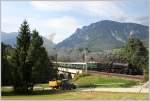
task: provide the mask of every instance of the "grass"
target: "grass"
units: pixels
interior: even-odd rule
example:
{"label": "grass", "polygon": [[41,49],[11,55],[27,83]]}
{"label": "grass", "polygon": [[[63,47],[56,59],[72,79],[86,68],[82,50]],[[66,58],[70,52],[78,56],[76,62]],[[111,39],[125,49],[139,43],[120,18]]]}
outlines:
{"label": "grass", "polygon": [[10,87],[9,88],[4,86],[5,87],[1,87],[1,91],[4,92],[12,92],[13,91],[13,87],[12,86]]}
{"label": "grass", "polygon": [[22,100],[27,99],[25,100],[29,99],[32,100],[32,99],[36,100],[36,99],[40,100],[57,99],[62,99],[60,100],[66,99],[64,100],[70,99],[74,100],[81,99],[94,99],[111,100],[109,99],[114,100],[119,100],[123,99],[123,100],[127,99],[131,99],[136,100],[136,99],[141,100],[147,100],[148,98],[148,93],[124,93],[108,92],[88,92],[72,91],[39,91],[41,92],[37,91],[39,92],[34,92],[34,94],[29,96],[30,95],[10,95],[10,94],[3,96],[5,95],[2,95],[2,99],[5,100]]}
{"label": "grass", "polygon": [[34,85],[37,86],[45,88],[49,87],[48,84],[49,83],[46,83],[42,84],[38,84]]}
{"label": "grass", "polygon": [[80,76],[80,78],[74,80],[73,82],[79,86],[80,87],[98,87],[96,86],[101,87],[129,87],[139,84],[139,81],[131,80],[129,80],[117,77],[111,76],[106,76],[102,75],[104,76],[100,75],[102,76],[92,75],[88,75],[86,76]]}

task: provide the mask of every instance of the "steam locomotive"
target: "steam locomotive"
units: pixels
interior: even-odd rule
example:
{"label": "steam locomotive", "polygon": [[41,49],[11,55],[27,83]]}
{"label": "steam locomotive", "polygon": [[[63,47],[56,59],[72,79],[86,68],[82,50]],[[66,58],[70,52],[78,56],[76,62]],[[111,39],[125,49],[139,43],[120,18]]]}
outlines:
{"label": "steam locomotive", "polygon": [[116,63],[110,62],[112,63],[87,63],[87,66],[88,70],[100,71],[101,72],[116,73],[122,74],[135,75],[142,75],[143,73],[143,69],[142,68],[138,68],[134,65],[127,63]]}

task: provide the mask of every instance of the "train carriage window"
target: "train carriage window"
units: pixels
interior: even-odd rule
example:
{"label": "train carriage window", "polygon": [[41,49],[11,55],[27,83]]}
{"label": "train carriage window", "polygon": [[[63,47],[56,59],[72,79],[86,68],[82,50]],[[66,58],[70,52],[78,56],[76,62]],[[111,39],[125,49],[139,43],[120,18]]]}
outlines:
{"label": "train carriage window", "polygon": [[76,66],[76,69],[78,69],[80,65],[78,63]]}
{"label": "train carriage window", "polygon": [[81,68],[82,69],[84,69],[84,65],[82,63]]}
{"label": "train carriage window", "polygon": [[78,64],[76,64],[76,69],[78,69],[80,65]]}

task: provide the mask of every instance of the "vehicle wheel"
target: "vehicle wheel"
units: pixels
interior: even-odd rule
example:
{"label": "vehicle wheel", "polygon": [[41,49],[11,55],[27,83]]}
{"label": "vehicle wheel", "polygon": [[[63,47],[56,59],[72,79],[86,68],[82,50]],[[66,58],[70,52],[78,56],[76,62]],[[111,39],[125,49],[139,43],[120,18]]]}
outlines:
{"label": "vehicle wheel", "polygon": [[54,87],[57,89],[60,87],[58,86]]}
{"label": "vehicle wheel", "polygon": [[76,86],[74,86],[73,89],[76,89]]}
{"label": "vehicle wheel", "polygon": [[72,90],[72,86],[69,86],[69,90]]}

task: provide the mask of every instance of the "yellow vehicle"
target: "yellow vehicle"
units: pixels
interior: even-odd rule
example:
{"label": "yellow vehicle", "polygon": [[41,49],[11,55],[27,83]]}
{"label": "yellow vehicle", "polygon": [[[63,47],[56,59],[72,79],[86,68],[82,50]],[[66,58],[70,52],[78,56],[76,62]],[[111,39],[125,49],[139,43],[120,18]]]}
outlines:
{"label": "yellow vehicle", "polygon": [[53,80],[55,81],[49,81],[49,87],[55,88],[59,88],[61,85],[62,81],[58,80]]}
{"label": "yellow vehicle", "polygon": [[73,84],[69,82],[67,81],[69,80],[52,80],[54,81],[49,81],[49,87],[55,88],[57,88],[55,89],[60,88],[64,90],[67,90],[76,89],[76,86]]}

